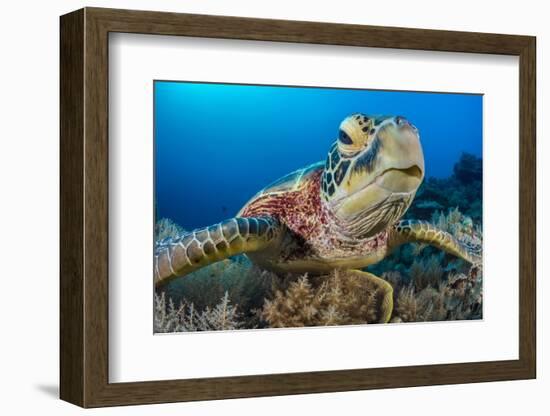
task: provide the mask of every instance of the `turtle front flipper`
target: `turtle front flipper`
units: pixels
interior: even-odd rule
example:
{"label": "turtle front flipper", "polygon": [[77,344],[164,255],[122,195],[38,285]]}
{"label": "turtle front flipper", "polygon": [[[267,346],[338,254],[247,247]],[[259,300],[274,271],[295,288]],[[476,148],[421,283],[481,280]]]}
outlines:
{"label": "turtle front flipper", "polygon": [[277,219],[270,217],[238,217],[222,221],[217,224],[187,233],[175,239],[171,238],[158,242],[155,248],[154,269],[154,279],[156,287],[162,286],[174,278],[186,275],[209,264],[222,260],[234,255],[262,250],[279,240],[282,233],[282,227]]}
{"label": "turtle front flipper", "polygon": [[389,243],[389,248],[392,249],[402,244],[410,242],[426,243],[436,247],[444,251],[467,261],[473,264],[478,264],[482,262],[481,253],[481,245],[475,245],[469,244],[465,241],[461,241],[449,233],[440,229],[433,225],[425,221],[417,220],[403,220],[396,223],[390,230]]}

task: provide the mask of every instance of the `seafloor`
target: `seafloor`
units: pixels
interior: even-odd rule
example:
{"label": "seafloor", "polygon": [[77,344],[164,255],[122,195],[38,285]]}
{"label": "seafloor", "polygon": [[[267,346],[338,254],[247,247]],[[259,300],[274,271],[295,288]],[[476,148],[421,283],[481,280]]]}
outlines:
{"label": "seafloor", "polygon": [[[173,332],[357,324],[377,322],[378,307],[378,295],[368,283],[352,272],[337,270],[327,276],[277,276],[272,273],[260,270],[244,256],[237,256],[203,268],[170,283],[163,289],[155,293],[154,332]],[[424,244],[405,244],[381,262],[366,269],[390,282],[394,289],[394,307],[390,323],[482,319],[482,269]],[[429,178],[424,181],[405,217],[428,220],[459,238],[473,238],[480,243],[482,236],[482,160],[473,155],[463,154],[448,178]],[[155,233],[157,240],[180,235],[184,230],[168,218],[157,220]]]}

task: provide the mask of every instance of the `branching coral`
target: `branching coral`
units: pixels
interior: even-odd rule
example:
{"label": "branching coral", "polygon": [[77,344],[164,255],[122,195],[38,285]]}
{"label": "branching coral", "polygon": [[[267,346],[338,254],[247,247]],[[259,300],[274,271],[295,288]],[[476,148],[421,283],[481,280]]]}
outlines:
{"label": "branching coral", "polygon": [[481,270],[480,267],[472,267],[467,275],[463,274],[452,275],[443,289],[446,303],[446,307],[449,312],[447,319],[451,320],[478,319],[482,319],[482,302],[483,294]]}
{"label": "branching coral", "polygon": [[450,233],[459,240],[470,245],[481,245],[481,226],[474,224],[471,218],[461,213],[457,207],[452,209],[446,214],[442,211],[437,211],[432,214],[432,222],[439,228]]}
{"label": "branching coral", "polygon": [[224,295],[226,291],[233,304],[237,304],[242,312],[242,318],[246,323],[246,327],[250,328],[263,326],[255,310],[263,308],[264,298],[271,293],[273,285],[280,280],[276,275],[253,266],[242,255],[237,258],[229,259],[215,263],[194,272],[180,279],[176,279],[168,284],[164,289],[168,297],[174,300],[178,304],[183,301],[193,304],[197,310],[201,310],[214,307]]}
{"label": "branching coral", "polygon": [[167,218],[163,218],[156,222],[155,227],[155,240],[160,241],[167,238],[175,238],[183,234],[185,230],[177,224],[171,220]]}
{"label": "branching coral", "polygon": [[399,322],[415,322],[421,320],[417,312],[418,306],[414,287],[415,286],[411,285],[400,290],[397,297],[397,301],[395,305],[394,312],[395,317],[391,320],[394,322],[399,318]]}
{"label": "branching coral", "polygon": [[396,298],[393,321],[404,322],[432,321],[451,320],[482,319],[482,285],[481,270],[477,267],[471,267],[467,275],[463,274],[451,275],[448,280],[441,282],[436,288],[429,286],[419,290],[412,284],[401,288]]}
{"label": "branching coral", "polygon": [[454,235],[458,228],[462,226],[462,220],[463,216],[457,207],[454,208],[450,209],[447,215],[442,211],[439,210],[434,212],[432,215],[431,222],[439,228],[450,233]]}
{"label": "branching coral", "polygon": [[441,265],[442,255],[438,254],[439,255],[432,255],[426,259],[415,259],[409,271],[410,276],[412,281],[418,290],[424,289],[429,286],[432,287],[436,287],[440,284],[444,271]]}
{"label": "branching coral", "polygon": [[292,327],[326,325],[361,324],[376,321],[378,312],[378,293],[361,272],[335,270],[330,275],[310,278],[306,275],[301,276],[290,283],[286,289],[276,291],[273,298],[265,302],[261,316],[266,320],[271,327]]}
{"label": "branching coral", "polygon": [[419,322],[444,320],[447,313],[442,297],[439,291],[429,286],[417,292],[413,284],[401,289],[398,294],[394,314],[393,322]]}
{"label": "branching coral", "polygon": [[160,294],[154,293],[154,333],[160,333],[177,332],[181,330],[180,317],[183,311],[184,307],[180,306],[181,307],[176,309],[172,300],[166,301],[165,293],[164,292]]}
{"label": "branching coral", "polygon": [[197,311],[192,303],[183,302],[176,308],[172,300],[166,301],[165,292],[159,294],[155,293],[154,302],[154,333],[180,332],[199,331],[226,330],[238,329],[243,326],[237,308],[231,304],[227,291],[216,306],[212,308],[208,307],[200,312]]}

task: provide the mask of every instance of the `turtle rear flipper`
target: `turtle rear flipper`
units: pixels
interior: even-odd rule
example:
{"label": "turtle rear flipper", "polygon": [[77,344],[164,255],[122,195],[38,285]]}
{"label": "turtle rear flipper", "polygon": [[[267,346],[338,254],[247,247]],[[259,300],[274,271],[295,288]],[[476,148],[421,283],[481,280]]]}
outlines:
{"label": "turtle rear flipper", "polygon": [[390,231],[390,239],[389,244],[390,248],[394,248],[402,244],[410,242],[426,243],[465,260],[473,264],[480,264],[482,260],[481,253],[481,245],[475,245],[469,244],[465,241],[461,241],[449,233],[425,221],[417,220],[402,220],[395,224]]}
{"label": "turtle rear flipper", "polygon": [[268,247],[279,239],[281,235],[281,224],[273,217],[238,217],[225,220],[217,224],[187,233],[175,239],[169,238],[158,243],[155,249],[154,268],[154,276],[155,286],[162,286],[174,278],[186,275],[209,264],[243,253],[259,251]]}
{"label": "turtle rear flipper", "polygon": [[389,323],[393,309],[393,288],[391,284],[385,280],[369,272],[358,270],[350,270],[348,273],[367,279],[374,290],[374,297],[376,301],[377,319],[376,323]]}

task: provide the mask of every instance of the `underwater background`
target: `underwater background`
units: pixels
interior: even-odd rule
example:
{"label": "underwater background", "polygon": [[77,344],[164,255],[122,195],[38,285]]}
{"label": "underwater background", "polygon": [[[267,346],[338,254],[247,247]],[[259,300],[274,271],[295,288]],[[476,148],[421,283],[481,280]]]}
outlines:
{"label": "underwater background", "polygon": [[481,158],[482,150],[482,95],[316,88],[215,84],[156,81],[154,90],[155,180],[155,188],[157,218],[169,218],[189,229],[205,226],[235,215],[245,203],[261,189],[286,174],[315,162],[324,160],[331,145],[336,139],[340,122],[351,113],[403,115],[418,128],[425,157],[426,177],[444,178],[453,174],[453,167],[463,151]]}
{"label": "underwater background", "polygon": [[[340,122],[351,113],[398,115],[405,117],[418,128],[425,159],[425,178],[404,218],[428,220],[462,240],[466,238],[480,244],[482,237],[482,133],[483,96],[475,94],[391,91],[154,81],[155,196],[156,240],[178,236],[186,231],[210,225],[234,216],[250,198],[267,185],[288,173],[325,158],[331,145],[336,139]],[[258,269],[243,255],[213,264],[174,281],[155,293],[155,332],[171,332],[327,325],[360,324],[376,321],[376,294],[351,272],[336,271],[326,276],[280,276]],[[365,269],[391,282],[394,289],[394,310],[391,322],[411,322],[482,318],[482,269],[423,244],[406,244],[382,261]]]}

